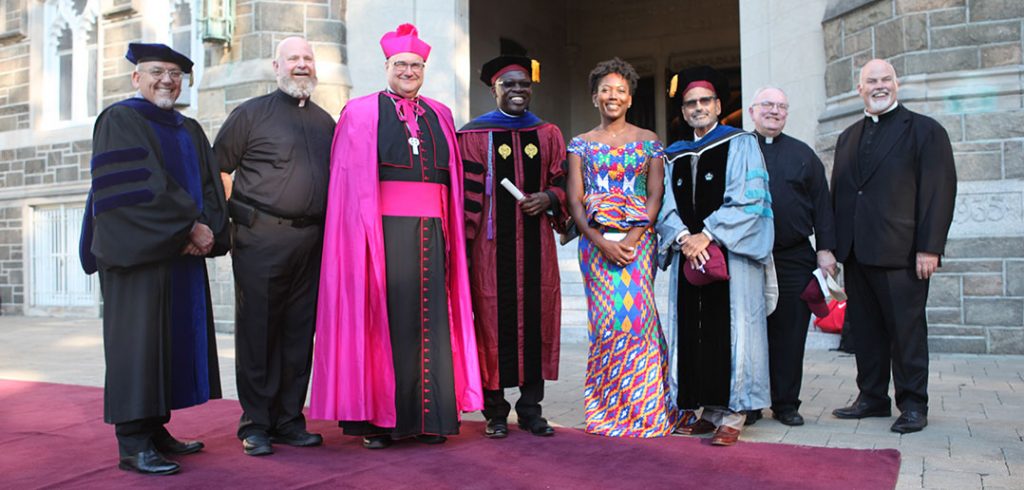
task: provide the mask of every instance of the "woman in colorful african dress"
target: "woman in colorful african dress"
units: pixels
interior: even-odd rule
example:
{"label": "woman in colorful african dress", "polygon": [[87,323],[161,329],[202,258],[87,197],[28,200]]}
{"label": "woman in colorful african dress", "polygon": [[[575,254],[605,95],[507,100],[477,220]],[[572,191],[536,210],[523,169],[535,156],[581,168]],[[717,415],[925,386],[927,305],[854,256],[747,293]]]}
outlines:
{"label": "woman in colorful african dress", "polygon": [[639,78],[632,66],[617,58],[599,63],[589,76],[592,98],[601,118],[600,126],[571,140],[569,147],[568,200],[571,214],[580,233],[579,258],[587,295],[590,346],[587,367],[585,394],[586,431],[593,434],[630,437],[657,437],[671,434],[676,421],[676,409],[669,393],[667,349],[658,318],[653,291],[657,242],[653,226],[661,206],[664,170],[662,146],[654,133],[627,123],[625,117]]}

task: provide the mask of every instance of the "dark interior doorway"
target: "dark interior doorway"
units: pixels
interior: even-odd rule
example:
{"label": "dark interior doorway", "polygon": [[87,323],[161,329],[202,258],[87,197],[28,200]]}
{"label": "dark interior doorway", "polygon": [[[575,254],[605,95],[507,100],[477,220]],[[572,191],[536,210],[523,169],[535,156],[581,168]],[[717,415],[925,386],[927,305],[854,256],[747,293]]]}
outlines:
{"label": "dark interior doorway", "polygon": [[627,122],[648,130],[656,131],[656,122],[657,118],[655,102],[655,97],[654,76],[644,76],[639,79],[636,90],[633,96],[632,104],[627,114]]}

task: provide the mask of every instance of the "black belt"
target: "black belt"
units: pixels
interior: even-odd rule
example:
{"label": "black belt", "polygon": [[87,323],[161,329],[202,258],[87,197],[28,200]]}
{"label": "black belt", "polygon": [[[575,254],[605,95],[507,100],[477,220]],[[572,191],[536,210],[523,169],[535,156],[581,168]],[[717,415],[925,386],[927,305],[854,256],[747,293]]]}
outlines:
{"label": "black belt", "polygon": [[305,228],[305,227],[321,225],[323,222],[323,217],[310,217],[288,218],[278,217],[260,210],[257,214],[257,219],[267,219],[278,223],[284,225],[296,228]]}
{"label": "black belt", "polygon": [[237,223],[251,227],[254,221],[258,219],[296,228],[303,228],[311,226],[323,225],[323,217],[319,216],[291,218],[287,218],[278,216],[263,209],[258,205],[240,195],[236,195],[231,198],[229,202],[229,209],[231,216]]}

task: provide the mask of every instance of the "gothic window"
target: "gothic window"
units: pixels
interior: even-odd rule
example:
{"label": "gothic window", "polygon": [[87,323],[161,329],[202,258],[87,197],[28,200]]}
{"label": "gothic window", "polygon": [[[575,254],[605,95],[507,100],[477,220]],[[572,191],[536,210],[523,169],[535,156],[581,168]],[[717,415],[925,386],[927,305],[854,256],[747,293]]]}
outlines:
{"label": "gothic window", "polygon": [[[198,0],[169,0],[170,18],[168,44],[177,51],[189,57],[195,63],[191,77],[197,82],[202,71],[204,50],[198,32],[195,21],[198,17],[197,9],[202,3]],[[177,104],[183,106],[193,105],[193,101],[197,100],[198,94],[198,83],[194,83],[190,88],[186,79]]]}
{"label": "gothic window", "polygon": [[46,0],[46,26],[44,66],[46,85],[46,120],[53,122],[76,122],[97,115],[100,99],[98,77],[99,52],[98,47],[98,30],[96,25],[98,0]]}

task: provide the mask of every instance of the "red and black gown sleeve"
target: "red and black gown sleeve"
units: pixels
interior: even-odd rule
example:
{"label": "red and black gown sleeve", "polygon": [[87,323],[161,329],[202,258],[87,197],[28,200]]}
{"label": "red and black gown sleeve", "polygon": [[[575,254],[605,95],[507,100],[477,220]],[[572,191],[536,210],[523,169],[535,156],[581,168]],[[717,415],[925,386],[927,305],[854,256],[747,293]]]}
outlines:
{"label": "red and black gown sleeve", "polygon": [[473,242],[483,225],[486,183],[488,132],[469,132],[458,134],[459,147],[463,162],[464,184],[464,208],[466,235],[467,242]]}
{"label": "red and black gown sleeve", "polygon": [[543,189],[547,193],[551,200],[550,208],[554,215],[549,217],[549,221],[557,233],[566,233],[572,219],[568,211],[566,196],[566,180],[568,171],[567,162],[567,153],[564,139],[558,127],[552,124],[548,124],[542,130],[545,148],[543,154],[548,156],[546,162],[546,183]]}

